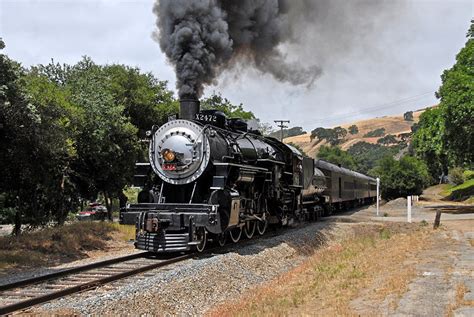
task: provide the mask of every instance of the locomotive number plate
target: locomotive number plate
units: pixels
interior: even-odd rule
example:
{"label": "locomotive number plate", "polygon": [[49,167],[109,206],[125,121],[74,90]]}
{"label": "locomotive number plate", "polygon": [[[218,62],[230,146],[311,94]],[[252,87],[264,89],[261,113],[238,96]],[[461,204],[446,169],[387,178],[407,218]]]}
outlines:
{"label": "locomotive number plate", "polygon": [[195,119],[200,120],[198,121],[212,122],[216,122],[217,120],[217,116],[215,115],[201,114],[199,113],[195,115]]}
{"label": "locomotive number plate", "polygon": [[176,169],[176,164],[163,164],[162,167],[163,170],[168,171],[175,171]]}

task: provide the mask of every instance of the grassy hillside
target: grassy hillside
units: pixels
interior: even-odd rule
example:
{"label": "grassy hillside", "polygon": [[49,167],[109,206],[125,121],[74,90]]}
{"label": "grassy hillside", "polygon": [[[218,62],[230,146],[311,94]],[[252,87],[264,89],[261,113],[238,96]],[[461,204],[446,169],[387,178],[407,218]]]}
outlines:
{"label": "grassy hillside", "polygon": [[[421,111],[413,112],[413,121],[404,121],[403,114],[396,116],[387,116],[371,119],[362,120],[339,125],[343,128],[347,129],[352,125],[356,125],[358,128],[358,133],[353,135],[348,133],[344,140],[340,145],[342,149],[346,150],[358,142],[362,141],[375,144],[382,137],[363,137],[368,133],[380,128],[385,128],[385,135],[392,135],[399,136],[400,134],[411,133],[411,126],[418,121],[421,114],[424,110]],[[325,140],[319,141],[317,138],[311,141],[310,137],[311,133],[306,134],[283,139],[285,143],[292,143],[298,146],[307,154],[313,158],[318,153],[318,149],[323,145],[328,145]]]}

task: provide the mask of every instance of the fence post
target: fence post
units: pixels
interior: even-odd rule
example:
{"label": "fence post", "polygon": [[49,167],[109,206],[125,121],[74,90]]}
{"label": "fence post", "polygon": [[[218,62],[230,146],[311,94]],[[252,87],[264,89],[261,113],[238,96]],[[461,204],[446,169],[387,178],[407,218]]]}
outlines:
{"label": "fence post", "polygon": [[412,221],[412,207],[411,209],[412,205],[411,206],[412,202],[412,196],[408,196],[407,199],[407,222],[411,223]]}
{"label": "fence post", "polygon": [[433,229],[437,229],[440,225],[441,211],[441,209],[437,209],[434,223],[433,228]]}
{"label": "fence post", "polygon": [[376,215],[379,216],[379,212],[380,196],[379,198],[380,194],[380,188],[379,190],[380,185],[380,178],[376,178],[376,193],[377,197],[376,204]]}

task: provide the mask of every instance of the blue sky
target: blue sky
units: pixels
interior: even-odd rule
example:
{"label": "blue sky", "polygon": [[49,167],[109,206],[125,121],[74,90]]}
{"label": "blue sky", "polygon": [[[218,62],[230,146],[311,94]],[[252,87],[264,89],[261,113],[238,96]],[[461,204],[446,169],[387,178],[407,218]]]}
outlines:
{"label": "blue sky", "polygon": [[[437,103],[434,94],[440,84],[440,76],[443,70],[452,66],[456,55],[466,42],[465,36],[474,13],[474,0],[412,0],[404,2],[404,8],[379,24],[366,36],[371,39],[370,45],[364,44],[356,45],[343,54],[325,50],[327,38],[321,37],[317,30],[308,35],[308,41],[321,41],[309,49],[304,47],[294,56],[289,53],[288,59],[297,59],[303,63],[322,65],[324,73],[310,89],[295,87],[276,81],[271,77],[251,69],[235,69],[221,75],[217,85],[206,88],[206,94],[218,91],[235,103],[242,103],[265,122],[271,122],[275,119],[290,119],[292,126],[301,126],[309,130],[319,126],[331,126],[364,118],[400,113],[425,107]],[[160,80],[167,80],[174,91],[175,73],[151,35],[155,28],[155,17],[152,11],[153,0],[126,1],[122,0],[0,0],[0,34],[7,46],[4,52],[26,66],[49,62],[53,57],[56,62],[75,63],[85,54],[98,63],[121,63],[140,67],[143,71],[152,71]]]}

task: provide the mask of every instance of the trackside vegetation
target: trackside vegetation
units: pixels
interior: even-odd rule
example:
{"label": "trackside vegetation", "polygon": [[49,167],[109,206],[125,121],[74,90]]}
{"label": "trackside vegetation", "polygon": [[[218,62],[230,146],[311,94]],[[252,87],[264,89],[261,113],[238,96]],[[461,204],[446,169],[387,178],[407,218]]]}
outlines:
{"label": "trackside vegetation", "polygon": [[445,70],[441,76],[442,84],[436,95],[441,100],[438,107],[427,111],[422,114],[414,135],[413,146],[416,155],[426,161],[433,176],[446,175],[449,169],[457,166],[472,170],[474,162],[474,126],[473,122],[474,114],[474,20],[472,20],[470,28],[467,34],[467,41],[465,45],[456,56],[456,62],[452,68]]}

